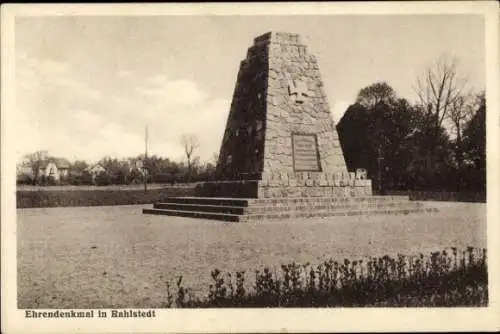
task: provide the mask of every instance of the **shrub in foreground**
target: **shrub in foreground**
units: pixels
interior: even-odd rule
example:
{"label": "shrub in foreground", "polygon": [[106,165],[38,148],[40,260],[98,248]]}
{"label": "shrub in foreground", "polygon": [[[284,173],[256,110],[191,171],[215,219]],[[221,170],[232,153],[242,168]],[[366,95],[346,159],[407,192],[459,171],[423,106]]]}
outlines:
{"label": "shrub in foreground", "polygon": [[365,307],[369,306],[388,307],[461,306],[488,306],[486,249],[480,250],[469,247],[464,252],[453,248],[428,255],[409,256],[399,255],[395,258],[387,256],[352,261],[345,258],[341,263],[331,259],[317,265],[291,263],[281,266],[281,272],[272,271],[268,268],[256,270],[252,288],[247,290],[245,282],[247,278],[244,271],[223,275],[217,268],[211,272],[213,282],[210,286],[208,295],[195,299],[190,289],[184,288],[181,275],[176,281],[177,293],[173,296],[167,283],[167,299],[164,306],[169,307],[209,308],[216,307]]}

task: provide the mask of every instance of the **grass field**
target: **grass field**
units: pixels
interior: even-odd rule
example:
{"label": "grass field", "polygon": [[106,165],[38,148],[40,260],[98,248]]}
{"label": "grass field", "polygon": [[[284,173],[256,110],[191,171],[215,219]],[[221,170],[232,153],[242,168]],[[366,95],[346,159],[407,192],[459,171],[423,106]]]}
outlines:
{"label": "grass field", "polygon": [[19,209],[17,230],[18,240],[18,308],[48,308],[159,307],[166,298],[165,284],[169,280],[172,287],[175,276],[183,274],[185,285],[204,293],[211,282],[210,271],[216,267],[224,272],[242,270],[252,271],[266,266],[275,267],[292,261],[316,263],[325,259],[364,258],[372,256],[427,253],[449,247],[486,247],[486,204],[428,202],[425,204],[440,207],[440,213],[428,215],[353,217],[244,223],[226,223],[185,218],[145,215],[141,213],[143,206],[128,206]]}

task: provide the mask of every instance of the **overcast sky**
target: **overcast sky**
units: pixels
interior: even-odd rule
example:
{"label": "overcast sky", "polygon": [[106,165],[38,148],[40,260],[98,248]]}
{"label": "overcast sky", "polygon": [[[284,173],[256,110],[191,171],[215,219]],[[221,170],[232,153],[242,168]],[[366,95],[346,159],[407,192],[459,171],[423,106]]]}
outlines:
{"label": "overcast sky", "polygon": [[150,153],[177,159],[183,158],[179,138],[182,133],[196,133],[202,142],[198,152],[203,160],[210,159],[214,152],[218,152],[230,105],[239,64],[255,37],[269,31],[284,31],[300,34],[309,51],[317,56],[334,120],[338,121],[349,104],[353,102],[360,89],[377,81],[387,81],[396,91],[399,96],[414,100],[412,86],[417,75],[429,64],[445,53],[459,58],[459,68],[477,91],[485,87],[484,24],[481,16],[466,15],[386,16],[266,16],[86,17],[41,17],[17,18],[15,29],[16,92],[17,102],[16,112],[13,116],[18,127],[17,156],[40,149],[48,150],[50,155],[63,156],[73,161],[77,159],[97,160],[105,155],[125,157],[142,153],[144,149],[144,126],[149,126]]}

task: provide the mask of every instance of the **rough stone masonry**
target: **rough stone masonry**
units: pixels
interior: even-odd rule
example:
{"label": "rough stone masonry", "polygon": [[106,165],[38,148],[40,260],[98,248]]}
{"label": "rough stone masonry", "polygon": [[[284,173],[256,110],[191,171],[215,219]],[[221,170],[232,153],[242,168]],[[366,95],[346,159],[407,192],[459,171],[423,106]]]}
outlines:
{"label": "rough stone masonry", "polygon": [[216,174],[219,181],[205,184],[199,187],[199,194],[203,196],[254,197],[262,198],[274,197],[346,196],[371,195],[371,182],[364,173],[348,173],[334,122],[332,118],[316,58],[307,51],[298,34],[270,32],[254,39],[254,43],[248,50],[246,58],[241,62],[218,161]]}

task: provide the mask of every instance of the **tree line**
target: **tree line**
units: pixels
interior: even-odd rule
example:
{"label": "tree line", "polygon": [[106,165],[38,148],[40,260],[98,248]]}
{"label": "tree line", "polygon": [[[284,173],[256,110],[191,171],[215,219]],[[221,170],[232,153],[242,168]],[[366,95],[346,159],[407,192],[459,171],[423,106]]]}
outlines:
{"label": "tree line", "polygon": [[459,75],[457,61],[442,57],[418,77],[414,88],[419,100],[412,104],[407,99],[399,97],[391,86],[386,82],[377,82],[360,90],[355,103],[350,105],[337,127],[348,169],[366,168],[376,190],[383,192],[387,190],[420,190],[474,192],[486,192],[486,100],[484,91],[475,93],[469,86],[465,77]]}
{"label": "tree line", "polygon": [[[68,162],[68,172],[63,176],[57,178],[51,177],[39,172],[47,162],[61,160],[51,156],[45,151],[38,151],[24,156],[21,165],[25,167],[24,172],[20,171],[17,178],[18,184],[49,185],[63,185],[67,184],[74,185],[112,185],[137,184],[146,182],[151,183],[178,183],[214,180],[217,155],[213,156],[212,161],[201,162],[200,157],[195,154],[199,146],[198,138],[192,134],[186,134],[180,137],[180,143],[183,147],[187,161],[176,161],[166,157],[162,157],[155,154],[150,156],[145,154],[120,159],[115,157],[105,156],[95,163],[91,164],[84,160],[77,160],[72,163]],[[96,165],[101,167],[93,169]]]}

